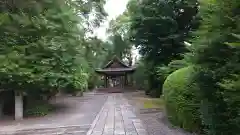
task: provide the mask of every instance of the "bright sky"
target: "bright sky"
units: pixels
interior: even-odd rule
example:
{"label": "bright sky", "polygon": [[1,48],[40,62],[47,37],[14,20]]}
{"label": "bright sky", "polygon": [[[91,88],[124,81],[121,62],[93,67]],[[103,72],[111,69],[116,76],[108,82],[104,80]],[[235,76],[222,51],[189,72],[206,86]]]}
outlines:
{"label": "bright sky", "polygon": [[129,0],[106,0],[106,2],[105,7],[104,5],[105,10],[108,14],[107,20],[101,25],[101,27],[96,30],[95,33],[98,37],[104,40],[106,40],[107,36],[107,35],[106,31],[109,26],[109,22],[113,19],[114,19],[118,16],[122,14],[126,9],[127,4]]}

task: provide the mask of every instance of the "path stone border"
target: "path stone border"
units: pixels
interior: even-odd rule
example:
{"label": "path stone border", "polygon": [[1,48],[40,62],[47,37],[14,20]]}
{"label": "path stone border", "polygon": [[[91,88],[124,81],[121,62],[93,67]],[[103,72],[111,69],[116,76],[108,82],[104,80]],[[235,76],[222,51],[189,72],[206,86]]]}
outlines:
{"label": "path stone border", "polygon": [[103,111],[104,107],[106,103],[106,100],[101,109],[95,118],[92,124],[91,125],[91,126],[86,135],[91,135],[95,126],[96,126],[98,119],[99,121],[100,116]]}

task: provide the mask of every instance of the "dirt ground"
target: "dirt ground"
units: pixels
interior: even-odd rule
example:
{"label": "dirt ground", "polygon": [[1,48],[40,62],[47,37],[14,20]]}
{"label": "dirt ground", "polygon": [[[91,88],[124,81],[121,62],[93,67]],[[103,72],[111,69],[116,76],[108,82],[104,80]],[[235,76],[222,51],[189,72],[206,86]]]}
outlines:
{"label": "dirt ground", "polygon": [[66,130],[71,130],[71,132],[82,132],[76,134],[81,135],[85,135],[87,131],[90,127],[92,122],[93,121],[106,100],[108,96],[104,95],[98,95],[89,93],[82,97],[61,96],[57,97],[54,101],[51,101],[56,105],[61,106],[59,110],[43,117],[33,118],[25,118],[24,120],[18,121],[10,120],[0,121],[0,135],[12,134],[17,135],[21,135],[19,134],[25,135],[29,134],[30,135],[34,135],[34,133],[39,134],[44,134],[49,135],[52,133],[59,133]]}
{"label": "dirt ground", "polygon": [[145,95],[144,92],[140,91],[136,91],[138,92],[134,92],[126,93],[125,96],[129,101],[129,103],[135,107],[134,110],[138,117],[140,117],[144,124],[149,135],[194,135],[185,131],[170,124],[166,117],[166,115],[164,107],[164,102],[162,99],[158,98],[151,98]]}

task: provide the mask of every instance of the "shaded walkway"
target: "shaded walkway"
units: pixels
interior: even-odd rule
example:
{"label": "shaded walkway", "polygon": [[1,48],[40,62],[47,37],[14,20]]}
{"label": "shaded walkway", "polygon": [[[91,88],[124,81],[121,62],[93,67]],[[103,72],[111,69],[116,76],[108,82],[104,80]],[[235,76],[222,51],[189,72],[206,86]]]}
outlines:
{"label": "shaded walkway", "polygon": [[102,109],[96,118],[92,126],[87,135],[147,135],[146,131],[142,125],[141,121],[136,116],[131,110],[132,106],[128,104],[127,100],[124,98],[122,94],[118,93],[119,94],[110,94],[108,95],[108,99],[104,105]]}
{"label": "shaded walkway", "polygon": [[0,123],[0,135],[66,135],[189,135],[186,133],[181,131],[174,128],[171,128],[166,124],[161,121],[156,120],[160,117],[147,114],[139,115],[136,105],[132,104],[131,98],[135,98],[129,93],[125,93],[125,97],[122,93],[109,93],[101,94],[94,93],[81,97],[62,97],[57,101],[61,104],[65,104],[69,107],[67,110],[46,116],[46,117],[29,120],[25,120],[18,122],[10,123],[6,124]]}
{"label": "shaded walkway", "polygon": [[69,97],[65,96],[56,98],[56,103],[66,106],[66,108],[56,113],[50,114],[44,117],[37,118],[25,119],[21,121],[0,122],[0,135],[9,135],[7,134],[16,135],[57,135],[75,135],[73,134],[80,135],[85,135],[91,126],[92,122],[95,118],[99,112],[99,111],[107,99],[107,95],[96,95],[93,93],[88,93],[83,97]]}

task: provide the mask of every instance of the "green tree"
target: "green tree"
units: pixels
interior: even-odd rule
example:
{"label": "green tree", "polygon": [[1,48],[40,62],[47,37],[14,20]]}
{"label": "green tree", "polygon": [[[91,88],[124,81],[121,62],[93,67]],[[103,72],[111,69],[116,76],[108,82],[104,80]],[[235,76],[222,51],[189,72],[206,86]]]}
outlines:
{"label": "green tree", "polygon": [[129,39],[128,32],[129,32],[130,24],[129,16],[127,11],[124,12],[124,13],[118,16],[115,20],[111,20],[109,24],[110,26],[108,30],[107,29],[109,36],[109,41],[112,46],[112,52],[110,52],[110,53],[107,60],[113,56],[114,55],[118,56],[121,60],[124,60],[128,63],[126,64],[132,65],[133,58],[132,57],[132,45]]}
{"label": "green tree", "polygon": [[[86,56],[87,48],[94,39],[89,39],[88,34],[93,28],[92,26],[97,27],[102,21],[106,15],[103,9],[104,1],[82,1],[60,0],[56,1],[48,0],[43,0],[39,1],[35,0],[14,0],[10,1],[2,0],[0,8],[0,60],[2,61],[0,65],[0,89],[9,90],[22,93],[34,99],[52,96],[60,90],[64,90],[68,89],[72,92],[79,91],[83,91],[87,89],[89,78],[91,75],[90,69],[91,65],[89,59],[90,56]],[[102,51],[95,50],[95,53],[90,54],[94,56],[99,53]],[[92,20],[88,17],[94,13],[95,15]],[[92,25],[86,25],[87,22]]]}
{"label": "green tree", "polygon": [[165,1],[159,0],[147,0],[139,2],[139,1],[132,0],[129,4],[128,8],[131,20],[130,32],[131,40],[140,51],[140,53],[146,60],[148,67],[148,73],[149,87],[146,93],[152,93],[151,95],[159,97],[161,93],[162,85],[165,79],[166,78],[157,76],[157,67],[165,66],[169,64],[173,60],[178,59],[182,59],[182,53],[186,51],[183,41],[188,37],[189,32],[196,26],[195,21],[196,16],[198,9],[198,4],[196,0],[185,0],[181,1],[177,0],[169,0]]}
{"label": "green tree", "polygon": [[238,83],[239,79],[240,72],[239,68],[240,56],[239,49],[231,46],[238,42],[237,41],[236,34],[239,34],[240,29],[239,20],[239,11],[240,3],[238,0],[226,1],[228,0],[216,1],[208,0],[206,1],[201,1],[200,10],[200,15],[202,19],[201,25],[194,35],[193,43],[191,47],[192,55],[190,56],[192,63],[198,66],[200,72],[196,78],[200,86],[202,105],[201,109],[202,121],[205,127],[206,133],[210,135],[234,135],[240,133],[239,127],[240,123],[239,114],[239,98],[239,91],[240,91]]}
{"label": "green tree", "polygon": [[147,89],[148,85],[147,74],[146,75],[147,69],[147,65],[145,65],[144,58],[141,57],[139,60],[137,60],[134,66],[136,67],[136,70],[133,75],[134,86],[138,89],[140,90],[144,90]]}

